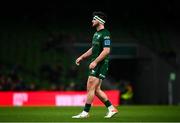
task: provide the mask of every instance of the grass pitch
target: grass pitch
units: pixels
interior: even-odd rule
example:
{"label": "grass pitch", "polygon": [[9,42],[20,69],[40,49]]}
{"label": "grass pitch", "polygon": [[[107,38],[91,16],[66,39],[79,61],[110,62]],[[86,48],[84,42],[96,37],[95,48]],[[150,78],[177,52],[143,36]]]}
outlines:
{"label": "grass pitch", "polygon": [[120,106],[118,107],[119,113],[112,118],[110,119],[104,119],[107,109],[104,107],[92,107],[90,113],[90,117],[86,119],[72,119],[71,117],[81,112],[83,108],[84,107],[0,107],[0,122],[175,122],[180,121],[180,106]]}

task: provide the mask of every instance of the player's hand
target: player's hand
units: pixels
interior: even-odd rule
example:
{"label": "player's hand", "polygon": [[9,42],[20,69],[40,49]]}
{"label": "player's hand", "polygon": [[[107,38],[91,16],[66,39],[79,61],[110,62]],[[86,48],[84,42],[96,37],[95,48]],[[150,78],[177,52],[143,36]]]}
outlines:
{"label": "player's hand", "polygon": [[76,65],[79,66],[81,61],[82,61],[82,57],[80,57],[76,59]]}
{"label": "player's hand", "polygon": [[90,63],[89,68],[90,69],[94,69],[97,65],[98,64],[94,61]]}

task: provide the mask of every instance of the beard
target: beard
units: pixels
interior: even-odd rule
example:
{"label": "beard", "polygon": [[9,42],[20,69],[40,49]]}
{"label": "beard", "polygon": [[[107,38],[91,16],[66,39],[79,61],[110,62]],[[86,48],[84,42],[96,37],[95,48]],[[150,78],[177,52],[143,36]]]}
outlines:
{"label": "beard", "polygon": [[92,23],[92,27],[98,27],[99,24],[97,23]]}

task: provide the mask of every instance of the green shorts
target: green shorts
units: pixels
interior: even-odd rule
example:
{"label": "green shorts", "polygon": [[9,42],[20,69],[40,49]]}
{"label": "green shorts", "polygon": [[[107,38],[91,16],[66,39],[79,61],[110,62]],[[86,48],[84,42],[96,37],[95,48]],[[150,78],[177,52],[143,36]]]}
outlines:
{"label": "green shorts", "polygon": [[89,71],[89,76],[94,76],[98,78],[103,80],[104,79],[105,79],[107,74],[108,68],[108,61],[102,61],[102,62],[97,64],[97,65],[94,69],[90,70]]}

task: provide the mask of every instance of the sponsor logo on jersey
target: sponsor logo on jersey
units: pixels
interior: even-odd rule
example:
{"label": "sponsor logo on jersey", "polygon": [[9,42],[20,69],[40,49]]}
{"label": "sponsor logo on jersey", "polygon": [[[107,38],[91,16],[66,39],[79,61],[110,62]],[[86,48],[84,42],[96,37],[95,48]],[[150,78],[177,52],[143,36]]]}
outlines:
{"label": "sponsor logo on jersey", "polygon": [[99,45],[101,43],[97,42],[93,42],[93,45]]}
{"label": "sponsor logo on jersey", "polygon": [[101,38],[100,37],[100,35],[97,35],[97,39]]}
{"label": "sponsor logo on jersey", "polygon": [[110,45],[110,42],[112,41],[108,40],[104,40],[104,45]]}
{"label": "sponsor logo on jersey", "polygon": [[110,36],[105,36],[104,39],[110,39]]}
{"label": "sponsor logo on jersey", "polygon": [[97,34],[94,34],[93,38],[99,39],[101,35],[100,35],[96,33]]}

